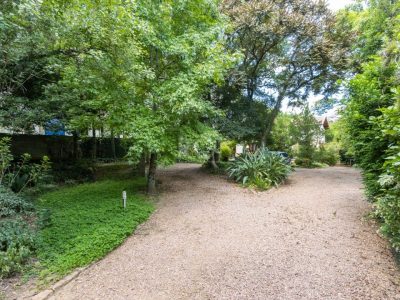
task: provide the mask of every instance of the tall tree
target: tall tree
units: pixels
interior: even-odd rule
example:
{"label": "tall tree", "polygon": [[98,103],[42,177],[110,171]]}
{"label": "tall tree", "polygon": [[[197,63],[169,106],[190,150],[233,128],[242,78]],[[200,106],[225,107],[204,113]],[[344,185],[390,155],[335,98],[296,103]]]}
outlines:
{"label": "tall tree", "polygon": [[125,106],[126,112],[126,123],[125,132],[134,140],[134,144],[131,148],[131,157],[138,159],[141,153],[146,152],[150,155],[150,163],[148,175],[148,190],[151,194],[155,191],[157,162],[170,163],[174,162],[178,152],[180,142],[184,136],[207,135],[215,136],[216,132],[202,122],[215,114],[215,109],[210,102],[206,101],[207,88],[210,82],[221,80],[225,69],[230,63],[232,59],[224,52],[222,37],[225,29],[225,20],[218,10],[218,1],[208,1],[204,0],[188,1],[181,0],[169,2],[153,1],[138,1],[138,16],[145,22],[147,30],[146,34],[139,37],[143,47],[143,63],[152,75],[141,86],[140,93]]}
{"label": "tall tree", "polygon": [[322,132],[320,124],[316,119],[312,113],[307,104],[303,110],[300,114],[294,116],[293,121],[291,125],[291,131],[293,135],[293,141],[299,144],[299,150],[298,157],[302,159],[307,160],[306,164],[311,164],[314,158],[314,154],[316,149],[317,144],[322,137]]}
{"label": "tall tree", "polygon": [[48,26],[51,21],[49,17],[41,13],[41,5],[38,1],[30,0],[13,1],[9,0],[5,0],[0,2],[0,125],[15,131],[31,130],[34,123],[41,123],[48,116],[37,103],[43,92],[42,87],[53,76],[46,69],[46,63],[47,55],[51,50],[51,42],[52,33]]}
{"label": "tall tree", "polygon": [[294,140],[293,133],[291,129],[291,125],[293,121],[293,115],[285,113],[280,113],[275,120],[273,128],[271,132],[271,146],[268,147],[272,150],[279,151],[284,151],[290,154],[292,151],[291,146],[297,142]]}
{"label": "tall tree", "polygon": [[249,101],[259,101],[265,104],[268,112],[263,122],[261,133],[261,144],[265,145],[275,119],[278,114],[285,98],[292,104],[305,101],[311,92],[329,95],[337,89],[336,81],[341,78],[346,67],[347,50],[351,39],[342,32],[338,31],[335,25],[335,17],[328,9],[325,1],[288,0],[284,1],[272,0],[256,0],[252,1],[224,0],[222,8],[228,14],[233,23],[234,31],[229,38],[229,46],[243,51],[243,58],[237,68],[238,72],[234,73],[232,81],[237,90],[244,94]]}

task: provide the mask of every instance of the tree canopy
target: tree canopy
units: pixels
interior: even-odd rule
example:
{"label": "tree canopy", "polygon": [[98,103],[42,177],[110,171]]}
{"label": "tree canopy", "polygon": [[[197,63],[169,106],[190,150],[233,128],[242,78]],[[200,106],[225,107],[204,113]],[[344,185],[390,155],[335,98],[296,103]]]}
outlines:
{"label": "tree canopy", "polygon": [[[151,164],[149,181],[154,185],[156,165],[174,162],[182,145],[194,143],[213,153],[220,140],[226,138],[265,146],[278,138],[272,128],[285,100],[292,106],[305,104],[311,94],[321,94],[327,99],[341,87],[347,87],[346,113],[353,136],[360,139],[365,136],[356,129],[371,126],[369,116],[380,117],[382,112],[376,109],[393,105],[396,70],[396,44],[392,42],[398,31],[398,5],[389,0],[373,1],[366,6],[359,2],[337,13],[330,11],[324,1],[288,0],[207,0],[135,1],[113,0],[106,3],[84,0],[63,1],[59,0],[5,0],[0,3],[0,125],[15,132],[30,132],[34,125],[61,126],[77,138],[87,136],[90,129],[95,135],[96,129],[111,136],[120,136],[130,143],[129,159],[135,163],[146,154]],[[382,138],[365,161],[385,153],[387,144]],[[364,104],[367,93],[372,105]],[[354,148],[357,154],[367,150]],[[282,148],[288,143],[281,139]],[[378,165],[383,159],[374,159]]]}
{"label": "tree canopy", "polygon": [[349,45],[350,40],[336,23],[335,15],[328,8],[324,1],[268,1],[264,0],[246,1],[227,0],[222,3],[223,11],[230,17],[234,30],[228,37],[228,47],[241,50],[242,58],[232,73],[227,85],[234,87],[237,95],[245,97],[248,106],[252,107],[250,103],[256,101],[264,104],[264,112],[259,117],[261,124],[258,136],[261,144],[265,145],[275,120],[285,99],[292,105],[304,104],[311,93],[330,95],[338,89],[337,81],[342,77],[346,70]]}

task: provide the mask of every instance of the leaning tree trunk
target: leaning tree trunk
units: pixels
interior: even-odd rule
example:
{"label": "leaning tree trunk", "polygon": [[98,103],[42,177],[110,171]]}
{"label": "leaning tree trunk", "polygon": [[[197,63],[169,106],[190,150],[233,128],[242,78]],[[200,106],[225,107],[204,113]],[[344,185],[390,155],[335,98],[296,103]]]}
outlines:
{"label": "leaning tree trunk", "polygon": [[274,122],[280,111],[281,105],[284,98],[284,93],[280,93],[280,94],[277,99],[277,101],[274,108],[266,121],[266,122],[261,138],[261,147],[264,148],[266,147],[267,138],[270,134],[273,128]]}
{"label": "leaning tree trunk", "polygon": [[210,152],[210,156],[208,162],[211,167],[215,170],[219,169],[218,164],[217,164],[220,160],[220,141],[216,141],[216,148],[211,150]]}
{"label": "leaning tree trunk", "polygon": [[217,170],[218,168],[218,166],[215,159],[216,155],[215,154],[215,150],[211,150],[209,161],[209,163],[214,170]]}
{"label": "leaning tree trunk", "polygon": [[157,154],[155,153],[151,153],[150,158],[149,164],[149,168],[147,180],[147,190],[148,194],[155,194],[156,192],[156,180],[157,160]]}

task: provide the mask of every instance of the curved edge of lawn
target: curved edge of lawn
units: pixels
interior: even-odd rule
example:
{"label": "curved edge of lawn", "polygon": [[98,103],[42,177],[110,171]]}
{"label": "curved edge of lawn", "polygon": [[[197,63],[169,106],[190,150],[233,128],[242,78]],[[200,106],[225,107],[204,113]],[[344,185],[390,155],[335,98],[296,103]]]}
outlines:
{"label": "curved edge of lawn", "polygon": [[[146,181],[142,178],[135,179],[109,180],[83,184],[71,187],[67,187],[42,195],[37,202],[38,209],[50,209],[51,217],[51,224],[39,232],[39,240],[37,252],[40,268],[40,278],[45,282],[54,281],[69,273],[76,268],[85,266],[103,257],[122,243],[128,236],[132,234],[138,225],[146,220],[154,210],[154,206],[145,197],[138,194],[139,190],[143,189]],[[127,190],[127,206],[125,210],[122,206],[122,190]]]}

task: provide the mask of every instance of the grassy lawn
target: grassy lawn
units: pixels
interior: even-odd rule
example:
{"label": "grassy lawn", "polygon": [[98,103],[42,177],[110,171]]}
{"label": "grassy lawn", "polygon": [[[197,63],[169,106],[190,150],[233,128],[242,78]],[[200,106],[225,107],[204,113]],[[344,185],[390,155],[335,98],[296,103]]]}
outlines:
{"label": "grassy lawn", "polygon": [[[77,186],[62,188],[56,191],[45,194],[38,199],[37,204],[40,209],[45,208],[51,210],[51,225],[40,231],[40,240],[37,255],[40,263],[42,279],[56,279],[78,267],[86,265],[102,257],[123,242],[126,237],[130,235],[139,224],[147,219],[153,210],[153,205],[136,193],[143,188],[145,183],[144,179],[123,179],[113,180],[109,179],[93,183],[82,184]],[[128,197],[126,210],[122,208],[121,194],[123,190],[127,191]]]}

